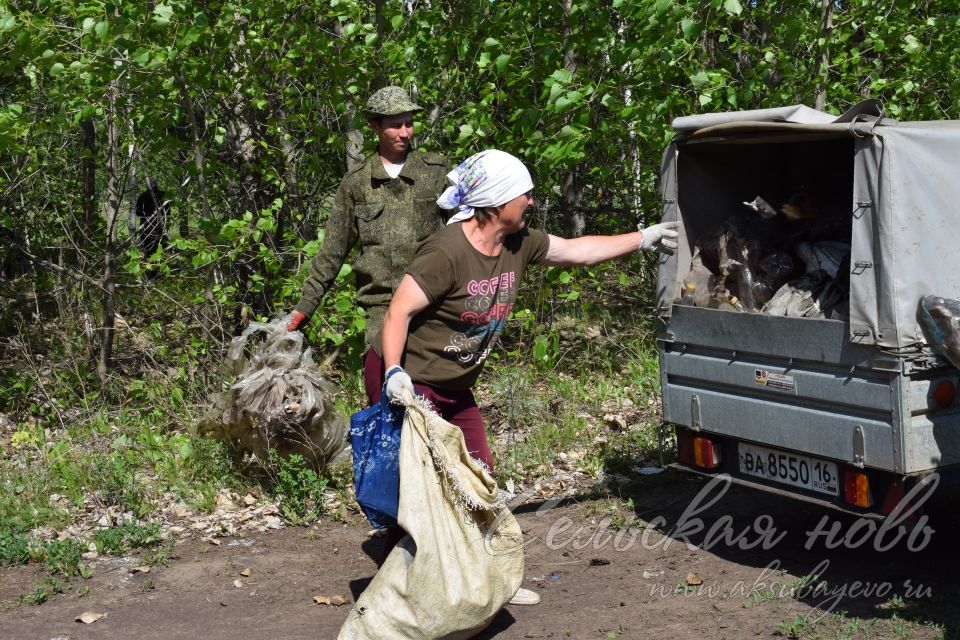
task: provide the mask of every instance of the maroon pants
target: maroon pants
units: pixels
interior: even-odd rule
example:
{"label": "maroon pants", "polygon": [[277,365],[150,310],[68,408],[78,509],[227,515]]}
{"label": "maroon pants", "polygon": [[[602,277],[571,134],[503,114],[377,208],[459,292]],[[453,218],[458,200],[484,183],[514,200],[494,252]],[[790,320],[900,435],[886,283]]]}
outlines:
{"label": "maroon pants", "polygon": [[[483,421],[471,390],[457,392],[442,390],[431,386],[414,383],[415,391],[426,398],[437,413],[447,421],[459,427],[463,433],[467,448],[472,457],[484,463],[492,473],[493,461],[486,435]],[[371,405],[379,402],[384,385],[384,363],[382,358],[371,348],[367,353],[364,362],[364,383],[368,399]],[[407,534],[400,526],[388,527],[383,540],[383,546],[379,562],[380,566],[398,542]]]}
{"label": "maroon pants", "polygon": [[[414,383],[415,391],[426,398],[434,409],[443,419],[460,428],[463,433],[467,449],[471,456],[486,465],[492,474],[493,468],[493,460],[486,434],[484,422],[471,390],[449,391],[427,385]],[[371,348],[367,353],[364,362],[364,383],[368,399],[372,405],[380,401],[384,383],[384,363],[382,358]]]}

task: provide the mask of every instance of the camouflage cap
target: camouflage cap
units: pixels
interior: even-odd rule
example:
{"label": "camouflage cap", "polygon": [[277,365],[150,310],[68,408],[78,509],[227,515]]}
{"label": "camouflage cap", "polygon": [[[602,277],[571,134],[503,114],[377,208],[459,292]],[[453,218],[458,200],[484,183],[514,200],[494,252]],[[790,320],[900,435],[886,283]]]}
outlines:
{"label": "camouflage cap", "polygon": [[422,111],[422,108],[413,102],[405,90],[396,86],[387,86],[373,93],[367,101],[364,111],[367,115],[378,116],[387,116],[410,112]]}

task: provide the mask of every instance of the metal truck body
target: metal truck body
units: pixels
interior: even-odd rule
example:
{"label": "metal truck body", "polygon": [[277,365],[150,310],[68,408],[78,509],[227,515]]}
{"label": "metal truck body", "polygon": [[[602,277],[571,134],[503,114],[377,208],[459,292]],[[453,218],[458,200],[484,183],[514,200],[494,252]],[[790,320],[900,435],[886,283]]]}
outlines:
{"label": "metal truck body", "polygon": [[[678,252],[660,259],[657,310],[664,422],[676,427],[681,463],[696,469],[728,472],[742,480],[854,510],[887,511],[918,478],[960,470],[960,409],[957,405],[958,372],[926,345],[916,318],[917,300],[927,293],[960,299],[960,252],[956,248],[960,218],[960,122],[899,123],[883,119],[875,103],[865,103],[839,118],[801,107],[680,118],[673,123],[679,134],[665,151],[661,175],[664,220],[682,220],[684,232]],[[845,319],[803,318],[727,311],[678,304],[697,238],[730,215],[742,215],[743,203],[760,194],[781,202],[798,185],[823,192],[850,217],[839,239],[849,243],[849,314]]]}

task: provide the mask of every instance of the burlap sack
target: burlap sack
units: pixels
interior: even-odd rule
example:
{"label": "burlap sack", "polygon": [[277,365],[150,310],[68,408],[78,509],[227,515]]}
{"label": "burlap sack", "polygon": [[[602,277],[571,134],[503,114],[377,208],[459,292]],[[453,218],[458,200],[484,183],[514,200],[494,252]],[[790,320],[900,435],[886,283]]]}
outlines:
{"label": "burlap sack", "polygon": [[410,534],[398,544],[356,603],[340,631],[339,640],[450,640],[471,638],[484,629],[519,588],[524,570],[521,530],[516,520],[498,497],[497,486],[490,474],[467,453],[461,431],[435,414],[420,398],[409,402],[401,434],[399,524]]}

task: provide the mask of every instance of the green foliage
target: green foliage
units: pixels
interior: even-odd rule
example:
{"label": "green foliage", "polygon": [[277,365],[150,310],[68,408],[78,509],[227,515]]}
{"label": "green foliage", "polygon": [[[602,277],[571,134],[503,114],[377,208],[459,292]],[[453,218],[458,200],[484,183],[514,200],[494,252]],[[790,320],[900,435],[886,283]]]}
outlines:
{"label": "green foliage", "polygon": [[[562,235],[571,217],[581,214],[587,234],[621,232],[659,219],[658,168],[673,117],[701,112],[816,103],[838,114],[865,97],[881,98],[889,114],[902,120],[960,118],[960,17],[946,0],[830,3],[833,28],[824,30],[823,3],[663,0],[652,2],[476,3],[260,2],[169,0],[157,3],[0,2],[0,262],[3,268],[0,331],[7,337],[0,363],[0,565],[52,557],[26,533],[41,527],[63,528],[89,500],[147,516],[164,492],[212,512],[219,492],[255,481],[228,447],[186,434],[208,409],[210,392],[222,383],[218,360],[245,319],[274,317],[296,305],[309,262],[319,249],[332,193],[344,173],[348,132],[360,130],[368,153],[373,141],[358,111],[370,90],[390,81],[414,90],[426,110],[417,120],[417,145],[458,160],[485,147],[499,147],[521,156],[534,173],[538,208],[530,213],[532,225]],[[498,473],[512,478],[553,463],[560,452],[584,453],[581,465],[594,474],[628,469],[635,457],[651,455],[655,425],[646,421],[607,437],[597,419],[613,401],[652,406],[660,383],[649,320],[655,262],[643,256],[591,269],[532,269],[487,374],[497,402],[490,424],[508,423],[523,435],[497,458]],[[320,358],[330,355],[345,392],[337,407],[346,414],[363,401],[358,375],[366,317],[356,305],[351,257],[305,331]],[[308,521],[322,513],[325,487],[349,487],[349,468],[317,473],[295,458],[267,462],[288,521]],[[152,255],[144,255],[126,218],[147,177],[157,178],[172,202],[166,242]],[[117,353],[106,381],[95,374],[104,318],[104,265],[116,262]],[[111,178],[116,180],[120,228],[107,228]],[[54,549],[58,574],[69,575],[75,548]],[[53,577],[31,596],[38,602],[63,589]],[[137,543],[116,532],[101,543],[116,549]]]}
{"label": "green foliage", "polygon": [[70,517],[57,506],[50,503],[49,496],[53,491],[52,487],[55,481],[44,466],[34,465],[24,468],[4,458],[0,458],[0,531],[26,532],[41,525],[63,526],[69,523]]}
{"label": "green foliage", "polygon": [[72,577],[84,574],[84,568],[81,564],[81,557],[85,550],[84,545],[76,540],[69,539],[48,542],[45,551],[45,561],[47,566],[53,574],[65,577]]}
{"label": "green foliage", "polygon": [[284,519],[291,523],[298,524],[312,522],[324,512],[324,493],[327,487],[327,479],[321,476],[299,455],[292,455],[286,458],[279,456],[272,456],[270,462],[275,470],[273,474],[273,490],[280,500],[281,511]]}
{"label": "green foliage", "polygon": [[[92,460],[90,465],[91,483],[95,477],[99,498],[106,506],[115,506],[131,510],[140,517],[149,513],[150,506],[143,487],[137,477],[139,470],[134,458],[136,454],[127,449],[119,451],[114,451],[112,455]],[[115,445],[122,446],[124,445],[115,441]]]}
{"label": "green foliage", "polygon": [[0,529],[0,567],[21,564],[26,564],[30,559],[29,538],[13,531]]}
{"label": "green foliage", "polygon": [[131,550],[154,546],[160,543],[161,539],[159,525],[155,523],[142,524],[127,520],[114,527],[95,531],[93,536],[98,552],[119,555],[128,554]]}
{"label": "green foliage", "polygon": [[45,602],[54,595],[64,592],[66,586],[63,580],[57,576],[53,575],[45,577],[39,581],[35,590],[23,597],[23,601],[29,604],[39,605]]}

